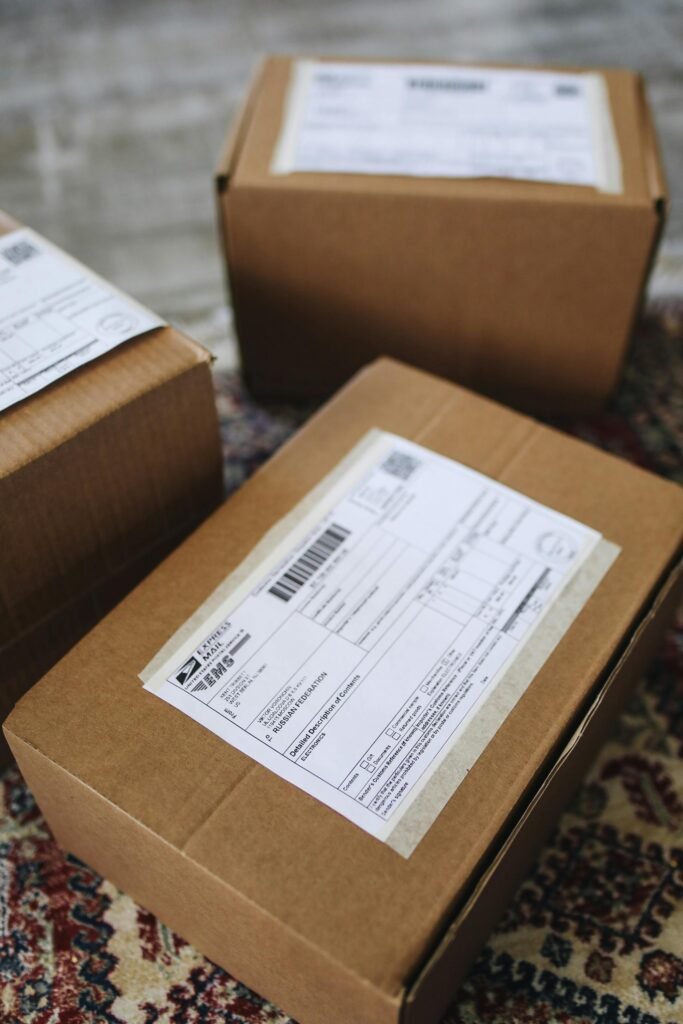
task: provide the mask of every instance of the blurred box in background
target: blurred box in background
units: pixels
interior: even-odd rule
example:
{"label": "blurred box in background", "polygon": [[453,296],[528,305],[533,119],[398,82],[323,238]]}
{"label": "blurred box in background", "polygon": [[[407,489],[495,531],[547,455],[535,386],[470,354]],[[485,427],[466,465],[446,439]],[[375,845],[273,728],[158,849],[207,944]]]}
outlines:
{"label": "blurred box in background", "polygon": [[[0,647],[3,669],[0,685],[0,720],[9,712],[17,699],[199,522],[221,499],[221,455],[208,352],[169,326],[157,327],[118,345],[118,338],[139,326],[160,325],[158,318],[115,290],[46,241],[0,213],[0,499]],[[97,351],[111,349],[93,361],[88,328],[94,316],[103,327]],[[35,292],[40,273],[47,277],[43,299]],[[3,739],[0,743],[0,763],[9,756]]]}
{"label": "blurred box in background", "polygon": [[261,67],[220,161],[216,180],[224,249],[246,382],[261,397],[316,398],[329,394],[365,362],[385,352],[524,408],[551,413],[584,411],[601,404],[615,387],[664,219],[666,190],[641,77],[627,70],[570,72],[296,60],[271,56]]}

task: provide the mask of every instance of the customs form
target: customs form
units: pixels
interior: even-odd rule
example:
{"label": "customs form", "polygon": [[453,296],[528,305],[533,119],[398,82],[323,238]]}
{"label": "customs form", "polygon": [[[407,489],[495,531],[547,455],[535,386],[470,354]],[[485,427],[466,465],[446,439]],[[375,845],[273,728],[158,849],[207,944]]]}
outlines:
{"label": "customs form", "polygon": [[29,228],[21,228],[0,237],[0,411],[15,404],[129,339],[164,324],[162,320]]}
{"label": "customs form", "polygon": [[142,676],[147,688],[271,770],[381,839],[387,837],[471,720],[486,703],[548,612],[600,540],[598,532],[454,461],[398,436],[374,430],[360,447],[289,517],[159,655]]}
{"label": "customs form", "polygon": [[605,82],[601,74],[590,72],[568,73],[547,70],[328,61],[299,61],[294,64],[283,126],[270,170],[277,175],[297,172],[402,175],[421,177],[464,178],[496,177],[593,187],[610,192],[621,192],[621,165]]}

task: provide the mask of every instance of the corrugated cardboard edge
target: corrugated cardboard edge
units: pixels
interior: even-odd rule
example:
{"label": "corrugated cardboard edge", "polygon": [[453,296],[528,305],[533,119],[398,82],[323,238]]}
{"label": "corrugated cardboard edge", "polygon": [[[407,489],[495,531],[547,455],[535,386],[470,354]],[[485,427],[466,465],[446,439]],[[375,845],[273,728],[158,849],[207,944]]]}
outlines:
{"label": "corrugated cardboard edge", "polygon": [[230,277],[230,267],[232,260],[230,253],[231,248],[228,227],[226,206],[229,184],[238,162],[243,142],[251,120],[252,113],[260,92],[261,82],[270,59],[267,55],[261,59],[253,71],[248,85],[245,97],[231,123],[214,172],[214,196],[219,247],[225,258],[221,260],[225,287],[236,321],[238,317],[236,296],[232,292]]}
{"label": "corrugated cardboard edge", "polygon": [[[581,782],[582,776],[595,755],[595,743],[589,742],[595,732],[602,741],[611,732],[613,721],[610,712],[618,713],[624,698],[623,690],[633,688],[651,657],[683,594],[683,561],[677,561],[660,584],[586,710],[549,768],[537,775],[542,781],[520,813],[511,815],[511,827],[480,874],[421,968],[406,986],[401,1018],[402,1024],[423,1024],[427,1021],[436,1021],[447,1008],[474,957],[506,907],[512,888],[522,881],[568,799]],[[573,766],[570,780],[563,771],[587,734],[588,761],[585,765]],[[498,897],[497,885],[502,863],[504,895],[502,902]],[[486,904],[487,914],[481,919],[481,905]],[[475,907],[479,914],[473,922],[472,915]],[[511,848],[516,852],[516,859],[509,856]]]}
{"label": "corrugated cardboard edge", "polygon": [[651,108],[647,101],[646,82],[640,74],[637,78],[638,99],[640,110],[641,127],[643,138],[647,177],[655,209],[664,222],[669,199],[667,182],[661,153]]}
{"label": "corrugated cardboard edge", "polygon": [[232,121],[214,173],[216,188],[219,195],[224,192],[234,171],[245,135],[249,125],[253,108],[258,96],[262,78],[270,58],[265,56],[258,63],[251,76],[244,99]]}
{"label": "corrugated cardboard edge", "polygon": [[[83,429],[92,429],[105,420],[133,404],[144,400],[155,387],[154,386],[128,397],[94,416],[85,426],[61,437],[56,445],[36,446],[31,457],[13,467],[12,474],[20,472],[38,459],[75,439]],[[166,387],[171,383],[200,368],[205,368],[210,380],[210,367],[214,357],[209,351],[179,330],[169,326],[154,329],[130,340],[127,345],[171,329],[177,337],[196,357],[193,362],[189,362],[172,372],[156,385],[157,389]],[[116,349],[103,355],[94,363],[99,364],[110,358],[115,358],[120,350]],[[74,374],[86,372],[91,364],[86,364],[73,372]],[[57,390],[63,380],[57,380],[50,387]],[[30,397],[25,401],[30,402]]]}
{"label": "corrugated cardboard edge", "polygon": [[[637,300],[634,304],[628,335],[632,342],[636,326],[643,312],[647,297],[648,283],[651,277],[668,217],[669,193],[661,154],[651,108],[647,101],[645,80],[642,75],[636,75],[637,98],[639,106],[645,168],[651,196],[655,220],[649,253],[643,269],[642,282]],[[621,371],[623,375],[626,363],[626,351]]]}

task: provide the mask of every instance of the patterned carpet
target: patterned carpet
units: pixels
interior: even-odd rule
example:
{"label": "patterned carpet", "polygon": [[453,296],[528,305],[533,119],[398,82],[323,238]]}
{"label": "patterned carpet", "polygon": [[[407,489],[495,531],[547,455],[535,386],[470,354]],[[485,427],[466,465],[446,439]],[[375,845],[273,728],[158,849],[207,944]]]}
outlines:
{"label": "patterned carpet", "polygon": [[[568,811],[471,972],[443,1024],[683,1024],[683,623],[681,619]],[[210,962],[83,864],[63,854],[56,846],[18,771],[10,768],[0,780],[0,1023],[5,1024],[120,1024],[219,1024],[287,1024],[288,1018]],[[683,303],[653,306],[638,333],[621,391],[608,412],[594,419],[561,424],[578,435],[668,477],[683,481]],[[304,415],[287,408],[263,410],[246,400],[234,375],[217,375],[227,488],[234,490],[291,432]]]}

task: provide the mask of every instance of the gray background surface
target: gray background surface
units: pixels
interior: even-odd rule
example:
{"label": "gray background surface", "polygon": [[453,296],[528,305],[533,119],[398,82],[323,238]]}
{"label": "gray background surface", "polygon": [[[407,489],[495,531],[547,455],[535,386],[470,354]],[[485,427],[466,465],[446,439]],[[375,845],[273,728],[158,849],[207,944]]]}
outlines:
{"label": "gray background surface", "polygon": [[673,198],[670,219],[652,285],[657,294],[680,292],[683,281],[683,212],[677,202],[683,187],[683,0],[623,0],[619,2],[516,0],[220,0],[0,0],[0,205],[52,239],[166,317],[219,350],[223,365],[235,357],[216,241],[211,173],[225,133],[258,56],[273,51],[488,61],[499,60],[635,67],[647,75]]}

